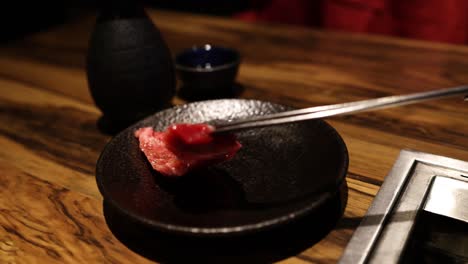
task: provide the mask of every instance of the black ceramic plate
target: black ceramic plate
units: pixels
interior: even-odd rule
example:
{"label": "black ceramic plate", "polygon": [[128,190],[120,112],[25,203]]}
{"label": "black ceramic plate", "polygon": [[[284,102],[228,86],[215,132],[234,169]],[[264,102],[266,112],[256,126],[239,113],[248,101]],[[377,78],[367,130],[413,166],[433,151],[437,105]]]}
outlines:
{"label": "black ceramic plate", "polygon": [[223,119],[233,119],[245,116],[273,113],[288,110],[288,107],[261,101],[231,99],[198,102],[172,108],[155,114],[121,132],[108,143],[98,161],[96,173],[98,186],[106,201],[138,223],[160,230],[184,234],[208,236],[242,234],[265,229],[289,222],[312,211],[334,195],[343,181],[347,171],[348,156],[345,144],[337,132],[324,121],[318,120],[249,130],[238,133],[238,138],[243,147],[232,160],[199,170],[176,179],[165,177],[153,170],[138,146],[138,142],[133,133],[138,127],[151,126],[158,130],[162,130],[172,123],[183,122],[195,123]]}

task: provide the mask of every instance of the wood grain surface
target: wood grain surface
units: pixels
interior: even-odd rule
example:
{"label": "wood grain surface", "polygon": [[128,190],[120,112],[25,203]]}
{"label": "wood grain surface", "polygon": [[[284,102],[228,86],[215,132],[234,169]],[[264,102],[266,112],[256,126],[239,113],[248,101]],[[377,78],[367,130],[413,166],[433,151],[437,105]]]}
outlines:
{"label": "wood grain surface", "polygon": [[[89,95],[84,68],[88,40],[94,24],[94,16],[89,16],[1,46],[0,53],[0,263],[141,263],[152,262],[129,249],[115,238],[106,225],[102,210],[102,199],[95,184],[94,173],[95,164],[101,150],[111,137],[100,132],[95,126],[100,114]],[[195,44],[208,43],[236,47],[243,56],[238,80],[246,88],[240,97],[268,100],[298,107],[344,102],[403,93],[422,91],[468,83],[468,47],[387,38],[315,31],[308,29],[275,25],[253,25],[226,19],[148,10],[152,18],[161,30],[173,53]],[[337,129],[347,144],[350,156],[348,179],[349,193],[347,208],[337,227],[323,239],[297,255],[284,259],[280,263],[335,263],[338,259],[373,199],[401,149],[407,148],[464,160],[468,160],[468,103],[455,98],[326,120]],[[185,103],[175,97],[175,103]]]}

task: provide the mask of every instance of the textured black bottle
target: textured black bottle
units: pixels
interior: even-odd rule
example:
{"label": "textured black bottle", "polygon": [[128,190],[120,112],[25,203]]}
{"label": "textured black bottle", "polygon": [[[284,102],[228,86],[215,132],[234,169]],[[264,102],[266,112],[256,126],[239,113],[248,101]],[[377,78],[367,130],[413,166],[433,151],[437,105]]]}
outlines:
{"label": "textured black bottle", "polygon": [[159,31],[149,18],[142,7],[133,1],[107,1],[101,8],[90,40],[87,61],[87,75],[89,88],[95,103],[103,113],[105,119],[114,126],[125,127],[146,116],[170,105],[171,98],[175,95],[175,75],[170,52]]}

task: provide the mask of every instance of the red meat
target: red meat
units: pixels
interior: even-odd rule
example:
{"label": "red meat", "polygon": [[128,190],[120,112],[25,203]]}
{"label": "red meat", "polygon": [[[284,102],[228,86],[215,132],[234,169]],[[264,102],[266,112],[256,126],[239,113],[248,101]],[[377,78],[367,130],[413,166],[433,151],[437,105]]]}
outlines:
{"label": "red meat", "polygon": [[182,176],[191,170],[202,166],[206,166],[231,159],[241,147],[241,145],[233,134],[215,135],[211,133],[215,128],[204,124],[174,124],[162,132],[155,131],[150,127],[139,128],[134,134],[139,140],[140,148],[143,152],[154,169],[166,176]]}

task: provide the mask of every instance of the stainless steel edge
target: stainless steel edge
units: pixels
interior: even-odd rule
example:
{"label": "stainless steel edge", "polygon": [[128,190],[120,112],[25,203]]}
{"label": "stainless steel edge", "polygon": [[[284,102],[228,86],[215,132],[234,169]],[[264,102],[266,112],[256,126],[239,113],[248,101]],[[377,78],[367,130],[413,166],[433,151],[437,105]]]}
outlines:
{"label": "stainless steel edge", "polygon": [[433,178],[438,175],[463,181],[468,183],[468,170],[468,162],[421,152],[406,150],[402,150],[393,167],[386,178],[360,225],[356,230],[338,263],[383,263],[397,263],[400,258],[413,226],[418,211],[422,209]]}
{"label": "stainless steel edge", "polygon": [[406,174],[410,172],[415,161],[411,154],[415,152],[408,150],[402,150],[399,155],[396,162],[387,176],[386,179],[380,188],[373,202],[369,208],[359,227],[355,231],[345,251],[339,261],[339,263],[345,264],[349,263],[352,264],[365,263],[365,262],[371,251],[374,244],[380,233],[384,223],[396,201],[402,188],[405,184]]}
{"label": "stainless steel edge", "polygon": [[464,183],[460,180],[447,177],[438,176],[433,178],[423,209],[426,211],[460,220],[468,223],[468,183]]}

